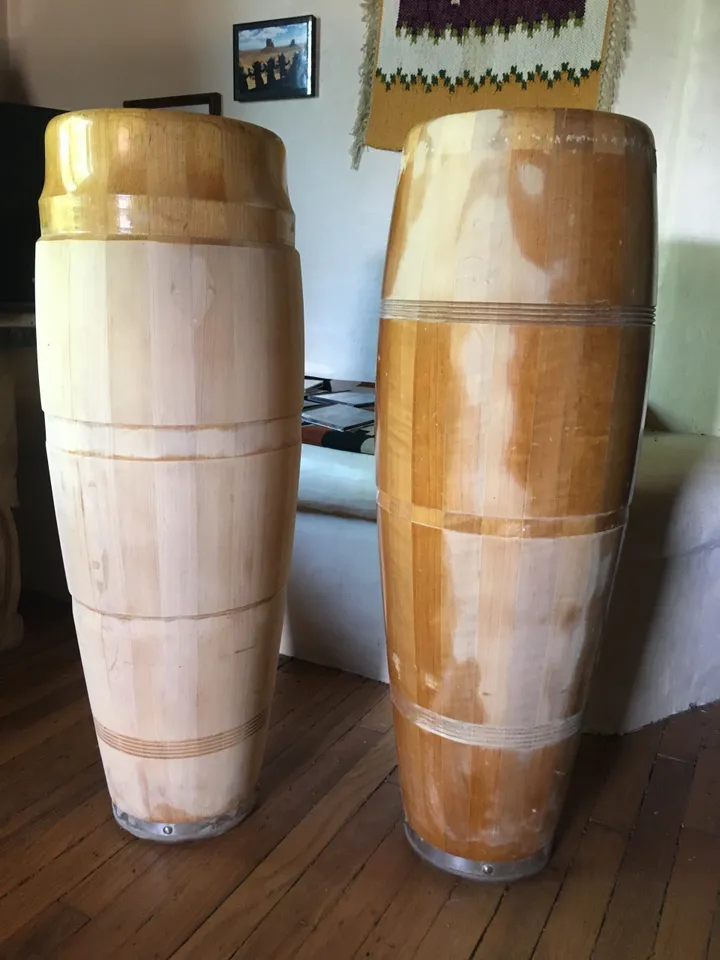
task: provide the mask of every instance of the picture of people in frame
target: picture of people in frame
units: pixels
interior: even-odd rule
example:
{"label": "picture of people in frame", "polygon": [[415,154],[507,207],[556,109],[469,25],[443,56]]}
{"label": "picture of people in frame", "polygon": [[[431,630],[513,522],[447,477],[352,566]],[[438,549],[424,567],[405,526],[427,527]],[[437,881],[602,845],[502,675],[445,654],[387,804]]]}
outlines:
{"label": "picture of people in frame", "polygon": [[268,100],[316,96],[316,37],[316,18],[311,16],[304,17],[234,25],[234,77],[235,99],[241,101]]}

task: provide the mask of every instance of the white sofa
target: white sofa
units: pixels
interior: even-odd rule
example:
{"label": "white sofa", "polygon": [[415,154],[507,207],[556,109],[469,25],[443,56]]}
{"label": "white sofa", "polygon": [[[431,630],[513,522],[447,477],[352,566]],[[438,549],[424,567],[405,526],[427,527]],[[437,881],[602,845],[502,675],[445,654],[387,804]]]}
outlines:
{"label": "white sofa", "polygon": [[387,672],[376,519],[375,459],[371,456],[303,445],[297,519],[285,627],[281,649],[283,653],[387,682]]}
{"label": "white sofa", "polygon": [[[587,714],[587,728],[604,732],[625,732],[698,704],[720,698],[720,438],[648,433],[644,439],[629,527]],[[302,456],[299,508],[282,652],[377,679],[387,680],[375,511],[375,458],[304,445]]]}
{"label": "white sofa", "polygon": [[629,524],[587,714],[588,725],[602,732],[623,732],[720,697],[720,438],[691,435],[647,434],[644,439]]}

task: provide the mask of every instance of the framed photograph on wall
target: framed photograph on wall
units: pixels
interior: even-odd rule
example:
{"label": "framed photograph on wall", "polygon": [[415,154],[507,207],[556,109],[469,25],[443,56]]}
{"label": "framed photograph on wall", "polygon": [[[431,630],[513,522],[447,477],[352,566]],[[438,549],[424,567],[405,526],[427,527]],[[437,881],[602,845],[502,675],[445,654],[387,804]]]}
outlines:
{"label": "framed photograph on wall", "polygon": [[152,98],[123,101],[123,108],[164,109],[179,110],[202,114],[220,116],[222,112],[222,98],[220,92],[158,98]]}
{"label": "framed photograph on wall", "polygon": [[233,27],[234,97],[236,101],[246,102],[315,97],[317,93],[317,20],[314,16],[296,17],[238,24]]}

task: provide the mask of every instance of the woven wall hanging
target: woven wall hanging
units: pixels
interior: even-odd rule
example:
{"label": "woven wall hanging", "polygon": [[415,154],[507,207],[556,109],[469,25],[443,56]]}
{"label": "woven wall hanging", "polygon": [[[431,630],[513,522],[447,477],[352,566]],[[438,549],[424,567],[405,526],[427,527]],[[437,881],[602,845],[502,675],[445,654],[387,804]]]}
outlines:
{"label": "woven wall hanging", "polygon": [[494,108],[549,107],[611,109],[625,49],[630,18],[630,0],[362,0],[367,31],[361,75],[361,92],[352,150],[353,166],[358,167],[364,146],[400,151],[410,129],[416,124],[449,113]]}

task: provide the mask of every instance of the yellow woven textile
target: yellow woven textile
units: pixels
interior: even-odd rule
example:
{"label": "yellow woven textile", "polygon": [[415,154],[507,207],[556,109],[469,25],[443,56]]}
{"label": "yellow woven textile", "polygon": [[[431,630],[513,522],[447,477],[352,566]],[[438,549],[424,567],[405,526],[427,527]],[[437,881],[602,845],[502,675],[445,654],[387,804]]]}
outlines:
{"label": "yellow woven textile", "polygon": [[410,129],[416,124],[450,113],[496,108],[569,107],[591,109],[610,109],[626,43],[630,0],[363,0],[368,31],[353,155],[356,166],[365,145],[390,150],[400,150]]}

